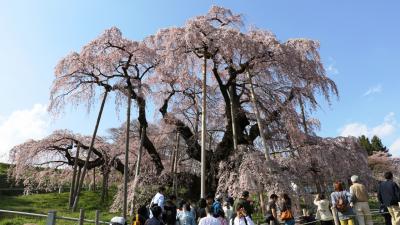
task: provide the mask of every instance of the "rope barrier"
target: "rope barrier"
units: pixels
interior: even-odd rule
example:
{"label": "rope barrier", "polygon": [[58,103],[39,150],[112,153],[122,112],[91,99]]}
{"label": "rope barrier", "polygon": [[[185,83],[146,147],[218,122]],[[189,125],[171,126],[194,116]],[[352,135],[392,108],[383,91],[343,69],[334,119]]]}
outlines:
{"label": "rope barrier", "polygon": [[[385,212],[381,213],[380,212],[378,213],[363,214],[353,215],[348,215],[348,217],[350,217],[352,219],[357,217],[358,216],[369,216],[380,215],[389,214],[389,212]],[[320,220],[316,220],[312,221],[304,223],[299,223],[303,225],[311,224],[322,221]],[[281,224],[285,224],[283,223],[281,222]],[[298,222],[300,221],[295,221]]]}

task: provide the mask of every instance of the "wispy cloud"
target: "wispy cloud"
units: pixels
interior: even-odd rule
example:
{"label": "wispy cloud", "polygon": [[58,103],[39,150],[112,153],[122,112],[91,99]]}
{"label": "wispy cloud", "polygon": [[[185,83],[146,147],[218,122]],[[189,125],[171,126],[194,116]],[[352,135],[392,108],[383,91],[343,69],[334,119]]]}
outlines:
{"label": "wispy cloud", "polygon": [[340,129],[339,128],[340,136],[358,136],[365,135],[369,137],[373,137],[371,136],[376,135],[382,138],[387,137],[393,134],[396,130],[397,126],[397,122],[395,119],[395,113],[391,112],[389,114],[385,116],[384,121],[376,126],[372,127],[368,127],[368,125],[363,123],[356,122],[347,124]]}
{"label": "wispy cloud", "polygon": [[327,74],[335,75],[339,73],[339,71],[336,66],[336,62],[331,56],[329,59],[330,62],[326,68],[326,71],[329,73]]}
{"label": "wispy cloud", "polygon": [[381,84],[379,84],[377,85],[372,87],[367,90],[363,95],[365,97],[375,94],[380,93],[383,91],[383,88]]}

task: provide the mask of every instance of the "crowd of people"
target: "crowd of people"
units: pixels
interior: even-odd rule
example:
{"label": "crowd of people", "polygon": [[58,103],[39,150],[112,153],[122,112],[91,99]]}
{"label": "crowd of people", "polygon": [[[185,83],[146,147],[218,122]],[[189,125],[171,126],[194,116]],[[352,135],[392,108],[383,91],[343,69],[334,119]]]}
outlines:
{"label": "crowd of people", "polygon": [[[235,200],[232,197],[219,195],[214,196],[210,194],[204,199],[200,199],[196,204],[190,201],[180,200],[178,203],[176,196],[172,195],[167,198],[165,196],[165,188],[160,186],[158,192],[152,199],[149,205],[143,206],[138,209],[135,217],[133,218],[132,225],[254,225],[252,217],[254,210],[254,204],[250,199],[250,195],[248,191],[243,191],[240,197]],[[352,184],[348,190],[345,190],[343,183],[338,181],[334,183],[334,190],[330,195],[330,200],[323,194],[316,195],[314,202],[316,208],[315,220],[320,221],[321,225],[334,225],[335,217],[341,225],[357,225],[373,225],[370,208],[368,202],[369,197],[366,187],[360,183],[358,176],[355,175],[351,177]],[[393,180],[393,175],[390,171],[384,174],[386,180],[380,183],[378,189],[378,199],[381,205],[380,213],[385,217],[386,225],[400,225],[400,190],[397,184]],[[288,194],[283,193],[279,195],[274,194],[270,195],[264,222],[269,225],[276,225],[283,223],[286,225],[295,225],[295,218],[292,209],[292,201]],[[123,225],[127,222],[117,219],[111,223],[113,225]]]}

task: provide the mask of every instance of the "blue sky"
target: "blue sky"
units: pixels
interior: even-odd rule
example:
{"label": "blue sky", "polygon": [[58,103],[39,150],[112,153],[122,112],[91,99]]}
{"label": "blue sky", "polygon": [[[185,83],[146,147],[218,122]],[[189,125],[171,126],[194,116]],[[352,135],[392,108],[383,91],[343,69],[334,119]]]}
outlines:
{"label": "blue sky", "polygon": [[[395,156],[400,156],[400,128],[398,122],[400,107],[397,101],[400,96],[398,67],[400,60],[399,24],[400,20],[400,2],[392,0],[383,2],[373,1],[322,1],[312,0],[298,1],[288,0],[272,1],[268,0],[238,1],[179,1],[175,0],[163,1],[81,1],[75,0],[61,1],[1,1],[0,6],[0,77],[1,81],[0,100],[0,158],[5,155],[10,147],[29,138],[39,138],[50,133],[53,129],[66,128],[85,134],[91,134],[94,125],[97,109],[88,115],[83,108],[76,109],[68,107],[65,114],[57,120],[50,119],[45,109],[48,102],[51,83],[54,77],[53,70],[58,60],[72,51],[79,51],[82,46],[99,35],[103,30],[113,26],[119,27],[126,37],[139,40],[163,27],[182,25],[188,18],[205,13],[213,4],[227,7],[238,13],[243,14],[247,25],[253,25],[274,32],[281,41],[291,38],[301,37],[319,40],[321,44],[320,52],[329,75],[337,83],[340,93],[339,101],[334,99],[331,106],[321,103],[321,109],[314,115],[321,120],[322,127],[318,134],[322,136],[357,135],[364,133],[368,135],[379,134]],[[100,126],[100,134],[104,134],[107,128],[118,126],[124,118],[118,119],[113,107],[106,108],[105,117]]]}

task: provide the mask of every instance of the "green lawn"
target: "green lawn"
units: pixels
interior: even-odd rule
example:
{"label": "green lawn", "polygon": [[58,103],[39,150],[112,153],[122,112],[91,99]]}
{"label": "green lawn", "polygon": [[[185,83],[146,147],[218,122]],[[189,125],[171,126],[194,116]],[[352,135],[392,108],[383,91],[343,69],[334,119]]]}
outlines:
{"label": "green lawn", "polygon": [[[50,193],[48,194],[36,194],[28,196],[0,196],[0,209],[28,212],[46,214],[51,210],[57,210],[57,215],[79,218],[79,212],[73,213],[67,208],[69,193]],[[117,214],[108,213],[108,206],[111,202],[113,198],[109,198],[107,203],[103,205],[100,204],[100,192],[89,192],[87,191],[82,193],[80,200],[79,208],[85,208],[85,219],[94,219],[95,210],[100,210],[100,220],[104,221],[108,221]],[[39,225],[46,223],[46,219],[38,219],[20,216],[13,216],[4,214],[0,214],[0,225],[22,225],[26,223],[33,223]],[[76,224],[76,223],[65,221],[58,221],[57,224],[64,225]],[[113,196],[112,192],[109,196]]]}

